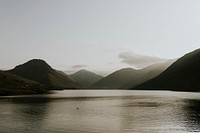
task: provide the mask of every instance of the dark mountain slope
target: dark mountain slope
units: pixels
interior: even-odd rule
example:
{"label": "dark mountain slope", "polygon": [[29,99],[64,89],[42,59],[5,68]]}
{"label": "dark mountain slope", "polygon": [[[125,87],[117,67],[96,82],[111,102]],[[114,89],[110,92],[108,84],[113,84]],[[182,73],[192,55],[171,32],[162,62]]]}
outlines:
{"label": "dark mountain slope", "polygon": [[136,89],[144,89],[167,90],[186,91],[200,91],[200,49],[198,49],[194,51],[185,55],[172,64],[171,66],[158,76],[142,84],[135,88]]}
{"label": "dark mountain slope", "polygon": [[55,70],[50,67],[45,61],[36,59],[33,59],[21,65],[17,66],[13,69],[9,71],[11,73],[27,79],[33,80],[43,84],[48,87],[53,88],[59,88],[68,89],[75,88],[79,88],[79,85],[75,83],[70,79],[66,76],[62,74],[61,74]]}
{"label": "dark mountain slope", "polygon": [[130,82],[123,87],[128,88],[130,88],[135,87],[140,84],[145,82],[157,76],[169,67],[175,60],[176,59],[171,59],[173,60],[167,60],[167,61],[162,63],[158,63],[154,64],[142,69],[138,70],[138,73],[140,73],[137,79],[136,80],[134,79],[130,81],[132,82]]}
{"label": "dark mountain slope", "polygon": [[130,68],[125,68],[123,69],[118,70],[97,82],[92,85],[92,87],[96,88],[109,89],[123,89],[125,88],[121,88],[131,81],[135,79],[136,80],[139,75],[138,71],[134,69]]}
{"label": "dark mountain slope", "polygon": [[165,70],[168,67],[176,60],[169,60],[167,61],[162,63],[158,63],[153,65],[151,65],[145,68],[137,70],[130,68],[125,68],[117,71],[113,73],[102,79],[94,84],[93,85],[92,87],[96,88],[121,89],[128,89],[134,87],[151,79],[155,77]]}
{"label": "dark mountain slope", "polygon": [[90,86],[104,77],[101,76],[86,70],[81,70],[71,75],[69,75],[69,78],[73,80],[75,82],[79,84],[83,87],[85,88],[92,87]]}
{"label": "dark mountain slope", "polygon": [[44,93],[46,92],[46,88],[42,85],[37,82],[25,79],[20,77],[6,72],[0,71],[0,95],[12,95],[33,94]]}

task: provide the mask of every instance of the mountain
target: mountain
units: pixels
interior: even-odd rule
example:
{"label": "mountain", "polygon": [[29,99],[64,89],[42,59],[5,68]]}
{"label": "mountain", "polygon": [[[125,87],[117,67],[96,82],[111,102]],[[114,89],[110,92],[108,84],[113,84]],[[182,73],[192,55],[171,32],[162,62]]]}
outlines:
{"label": "mountain", "polygon": [[162,73],[156,77],[134,88],[135,89],[145,89],[162,90],[166,90],[185,91],[200,91],[200,49],[198,49],[185,55],[172,64],[171,66]]}
{"label": "mountain", "polygon": [[92,87],[90,86],[104,77],[102,76],[101,76],[86,70],[81,70],[71,75],[69,75],[69,78],[72,79],[72,80],[80,85],[85,88]]}
{"label": "mountain", "polygon": [[70,89],[79,88],[79,86],[78,84],[73,82],[73,81],[66,76],[62,74],[61,74],[55,70],[50,67],[45,61],[38,59],[33,59],[21,65],[17,66],[13,69],[9,71],[7,72],[9,72],[16,75],[27,79],[36,81],[50,88],[59,89]]}
{"label": "mountain", "polygon": [[130,68],[125,68],[114,72],[106,77],[97,82],[92,85],[92,87],[96,88],[107,89],[122,89],[124,88],[120,88],[130,82],[132,79],[136,79],[138,75],[138,71],[134,69]]}
{"label": "mountain", "polygon": [[11,74],[7,72],[0,71],[0,95],[12,95],[33,94],[45,93],[46,92],[46,88],[44,86],[37,82],[25,79],[15,75]]}
{"label": "mountain", "polygon": [[166,69],[174,60],[169,60],[167,61],[162,63],[158,63],[147,67],[142,69],[137,70],[135,69],[129,68],[125,68],[117,71],[113,73],[102,79],[94,84],[93,85],[94,88],[102,88],[107,89],[105,88],[116,89],[128,89],[134,87],[151,79],[158,75]]}
{"label": "mountain", "polygon": [[69,78],[69,75],[68,75],[62,71],[58,70],[56,70],[58,73]]}
{"label": "mountain", "polygon": [[157,76],[169,67],[172,63],[176,61],[176,59],[172,59],[168,60],[162,63],[158,63],[148,66],[145,68],[138,70],[138,72],[140,76],[138,76],[136,80],[134,79],[133,79],[128,83],[124,86],[122,87],[125,88],[129,88],[136,87],[136,86],[145,82]]}

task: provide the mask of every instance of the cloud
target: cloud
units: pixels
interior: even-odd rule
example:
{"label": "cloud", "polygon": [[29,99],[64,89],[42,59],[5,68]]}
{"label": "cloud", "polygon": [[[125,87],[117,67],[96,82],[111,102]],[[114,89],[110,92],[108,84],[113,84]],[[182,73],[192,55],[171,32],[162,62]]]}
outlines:
{"label": "cloud", "polygon": [[119,54],[119,57],[122,61],[121,62],[132,66],[138,68],[143,68],[150,65],[161,62],[166,61],[166,59],[159,58],[159,57],[144,55],[132,52],[123,52]]}
{"label": "cloud", "polygon": [[78,64],[80,65],[73,65],[72,68],[75,69],[80,69],[88,67],[85,65]]}

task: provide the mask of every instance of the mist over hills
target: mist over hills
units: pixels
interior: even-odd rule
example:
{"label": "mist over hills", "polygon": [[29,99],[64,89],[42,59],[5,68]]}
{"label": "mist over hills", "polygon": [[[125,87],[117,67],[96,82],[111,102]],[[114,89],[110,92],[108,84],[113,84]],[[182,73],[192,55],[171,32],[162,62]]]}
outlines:
{"label": "mist over hills", "polygon": [[125,88],[131,88],[143,83],[157,76],[169,67],[172,63],[176,61],[176,59],[172,59],[168,60],[162,63],[158,63],[154,64],[142,69],[138,70],[140,74],[140,76],[138,76],[136,80],[134,79],[133,79],[128,83],[124,86],[122,87]]}
{"label": "mist over hills", "polygon": [[105,89],[109,88],[110,89],[119,89],[127,83],[129,83],[131,80],[132,79],[138,76],[138,74],[137,70],[130,68],[123,68],[125,69],[121,69],[112,73],[106,77],[97,82],[92,85],[93,88],[98,88]]}
{"label": "mist over hills", "polygon": [[116,89],[127,89],[138,85],[156,76],[165,70],[174,60],[169,60],[163,63],[158,63],[147,67],[142,69],[137,70],[132,68],[127,68],[121,69],[117,71],[116,71],[104,78],[97,82],[92,85],[92,87],[96,88],[100,88],[107,89],[105,88]]}
{"label": "mist over hills", "polygon": [[80,70],[77,72],[73,74],[69,75],[69,78],[73,80],[75,82],[82,86],[84,88],[92,87],[90,86],[104,77],[99,75],[98,75],[92,72],[82,69],[83,70]]}
{"label": "mist over hills", "polygon": [[7,71],[18,76],[28,79],[36,81],[50,88],[57,88],[57,89],[61,88],[66,89],[70,89],[79,88],[80,86],[76,83],[75,83],[70,79],[66,76],[62,74],[61,74],[52,68],[50,68],[52,67],[45,62],[45,61],[37,59],[33,59],[21,65],[16,66],[14,69]]}
{"label": "mist over hills", "polygon": [[198,49],[194,51],[187,54],[180,58],[175,62],[167,69],[162,73],[156,77],[132,89],[145,89],[162,90],[166,90],[185,91],[200,91],[200,49]]}
{"label": "mist over hills", "polygon": [[200,91],[200,49],[198,49],[185,55],[177,60],[167,60],[166,62],[154,64],[142,69],[124,68],[114,72],[107,76],[103,77],[99,75],[89,71],[85,70],[81,70],[75,73],[68,76],[68,75],[61,71],[54,69],[44,61],[39,59],[34,59],[27,62],[21,65],[16,66],[14,69],[6,71],[0,71],[0,95],[5,95],[28,94],[33,94],[44,93],[47,89],[79,89],[83,88],[92,89],[128,89],[155,90],[163,90],[186,91]]}
{"label": "mist over hills", "polygon": [[18,76],[11,74],[7,72],[0,71],[0,95],[13,95],[28,94],[32,94],[45,93],[47,88],[41,84],[37,82],[22,78]]}

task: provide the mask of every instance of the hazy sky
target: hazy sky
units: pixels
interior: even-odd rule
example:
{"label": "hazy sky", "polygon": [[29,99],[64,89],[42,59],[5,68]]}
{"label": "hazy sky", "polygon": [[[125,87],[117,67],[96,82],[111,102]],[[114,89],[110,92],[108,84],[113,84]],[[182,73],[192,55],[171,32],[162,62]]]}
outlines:
{"label": "hazy sky", "polygon": [[200,46],[200,0],[0,0],[0,69],[10,69],[17,65],[34,58],[38,58],[43,59],[56,69],[66,70],[70,71],[84,68],[90,70],[100,71],[118,69],[122,67],[134,67],[138,68],[164,59],[181,57],[184,54],[197,48]]}

